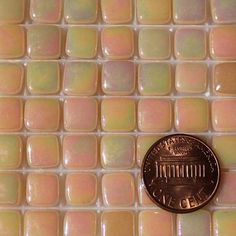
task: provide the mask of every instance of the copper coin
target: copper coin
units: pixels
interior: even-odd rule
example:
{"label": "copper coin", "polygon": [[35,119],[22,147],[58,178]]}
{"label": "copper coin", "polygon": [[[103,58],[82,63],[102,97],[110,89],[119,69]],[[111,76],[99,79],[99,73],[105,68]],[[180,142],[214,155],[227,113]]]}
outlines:
{"label": "copper coin", "polygon": [[193,136],[182,134],[174,134],[162,138],[152,145],[146,154],[142,166],[142,180],[146,188],[147,193],[152,200],[160,207],[172,212],[179,213],[185,213],[197,210],[207,204],[211,200],[215,193],[219,184],[220,176],[220,170],[219,163],[216,156],[209,146],[199,139]]}

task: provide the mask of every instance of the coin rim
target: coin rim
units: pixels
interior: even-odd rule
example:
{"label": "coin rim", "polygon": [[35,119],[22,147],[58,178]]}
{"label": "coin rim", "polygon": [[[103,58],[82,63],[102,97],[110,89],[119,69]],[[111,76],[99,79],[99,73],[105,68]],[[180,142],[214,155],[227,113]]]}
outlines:
{"label": "coin rim", "polygon": [[[167,135],[159,139],[152,145],[151,146],[146,153],[142,162],[141,169],[141,181],[145,187],[145,191],[154,204],[163,209],[173,213],[183,214],[193,212],[198,210],[204,207],[205,206],[212,200],[216,193],[219,187],[221,179],[221,171],[219,161],[216,154],[215,153],[211,147],[202,140],[199,138],[192,135],[179,133],[168,135]],[[210,150],[214,157],[217,165],[218,176],[215,188],[207,200],[200,205],[194,208],[187,209],[183,210],[179,209],[174,209],[156,201],[149,191],[147,187],[146,186],[144,178],[144,166],[149,155],[155,146],[156,146],[164,140],[165,140],[171,137],[176,137],[178,136],[182,136],[190,138],[195,140],[199,142],[205,146]]]}

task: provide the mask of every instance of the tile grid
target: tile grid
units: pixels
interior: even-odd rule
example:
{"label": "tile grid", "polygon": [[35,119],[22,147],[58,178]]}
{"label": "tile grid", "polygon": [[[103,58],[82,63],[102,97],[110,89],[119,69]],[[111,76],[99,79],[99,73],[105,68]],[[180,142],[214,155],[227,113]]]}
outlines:
{"label": "tile grid", "polygon": [[[140,210],[151,209],[157,209],[154,207],[143,207],[139,205],[136,197],[135,205],[132,207],[126,207],[122,208],[116,207],[104,207],[101,201],[101,193],[96,206],[86,207],[68,207],[61,203],[58,207],[49,207],[49,209],[57,209],[61,211],[70,209],[89,210],[98,210],[99,213],[104,210],[119,209],[125,209],[134,210],[138,213]],[[137,64],[144,62],[167,62],[176,65],[179,61],[174,58],[172,53],[172,58],[169,60],[141,60],[137,57],[132,60]],[[108,170],[103,169],[99,166],[98,168],[91,170],[78,170],[84,172],[92,172],[96,173],[100,178],[103,173],[116,172],[116,170]],[[65,170],[60,164],[59,168],[53,169],[47,169],[48,172],[56,172],[63,176],[66,173],[70,173],[77,172],[77,170]],[[136,130],[133,132],[123,132],[118,134],[132,134],[136,136],[140,135],[153,134],[167,134],[167,132],[161,133],[140,132]],[[194,96],[195,97],[205,97],[209,100],[220,97],[212,96],[210,87],[210,83],[208,83],[208,90],[205,94]],[[180,25],[177,26],[172,23],[169,25],[162,25],[154,26],[154,28],[165,27],[172,30],[176,28],[187,27],[191,28],[191,25],[186,26]],[[50,132],[50,134],[54,134],[59,135],[61,140],[65,134],[83,134],[80,132],[66,132],[61,128],[59,132]],[[22,169],[16,170],[25,174],[29,172],[40,172],[45,171],[41,169],[35,170],[29,168],[25,165]],[[44,207],[30,207],[26,205],[28,204],[23,204],[22,206],[10,209],[21,209],[23,213],[29,209],[44,209]],[[167,96],[155,96],[155,98],[174,99],[178,98],[185,97],[185,95],[179,95],[175,93],[175,94]],[[61,93],[60,95],[56,95],[44,96],[43,97],[57,98],[62,101],[66,98],[75,97],[73,96],[68,96]],[[85,134],[96,134],[99,138],[105,134],[115,134],[112,132],[104,132],[98,128],[96,132],[90,132]],[[14,134],[20,134],[25,137],[40,133],[34,132],[30,132],[25,129],[21,132],[14,132]],[[137,92],[137,87],[136,92],[131,96],[123,96],[126,97],[130,97],[135,98],[135,100],[146,98],[153,98],[153,96],[140,96]],[[140,171],[137,165],[131,170],[117,170],[123,172],[123,171],[132,172],[136,179]],[[202,135],[210,137],[216,134],[222,134],[219,132],[212,132],[212,128],[208,132],[198,133],[196,135]],[[120,96],[110,96],[104,95],[101,93],[96,96],[90,96],[96,98],[97,98],[99,102],[105,98],[118,97]],[[16,97],[25,98],[23,99],[42,97],[40,96],[33,96],[28,94],[25,87],[24,96],[13,96]],[[101,65],[106,61],[108,61],[101,57],[97,59],[85,61],[91,61],[97,62]],[[22,60],[3,60],[4,62],[8,61],[13,62],[19,61],[25,63],[32,61],[31,59],[26,58]],[[60,60],[56,60],[63,64],[63,63],[71,61],[84,61],[86,60],[70,60],[64,58]],[[209,58],[202,61],[210,65],[217,63]],[[203,27],[207,32],[212,25],[205,24],[207,25],[203,26],[193,26],[199,28]],[[134,27],[135,29],[148,26],[139,26],[135,20],[133,25],[129,25]],[[63,22],[59,25],[63,28],[65,28],[68,26]],[[98,25],[94,25],[100,29],[105,26],[99,23]],[[173,128],[168,134],[174,133],[176,132]],[[113,25],[105,25],[107,28]],[[223,98],[231,98],[229,95]],[[30,24],[26,24],[26,28]],[[218,209],[219,207],[213,206]],[[231,133],[235,135],[235,132]],[[236,169],[231,169],[235,171]]]}

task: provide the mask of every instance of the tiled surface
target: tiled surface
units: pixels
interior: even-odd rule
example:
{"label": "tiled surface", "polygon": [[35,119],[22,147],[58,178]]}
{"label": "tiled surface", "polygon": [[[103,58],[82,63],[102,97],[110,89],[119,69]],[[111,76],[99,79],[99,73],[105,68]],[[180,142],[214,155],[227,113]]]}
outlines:
{"label": "tiled surface", "polygon": [[[197,236],[234,236],[236,218],[235,177],[236,165],[235,150],[236,134],[236,0],[230,0],[110,0],[17,0],[0,0],[0,181],[0,235],[9,236],[58,236],[62,234],[69,236],[130,236],[189,235],[193,227],[198,227]],[[218,155],[223,170],[222,183],[214,200],[205,210],[187,215],[177,215],[164,212],[155,206],[147,196],[140,180],[140,168],[144,154],[151,145],[162,136],[177,132],[185,132],[199,136],[211,144]]]}

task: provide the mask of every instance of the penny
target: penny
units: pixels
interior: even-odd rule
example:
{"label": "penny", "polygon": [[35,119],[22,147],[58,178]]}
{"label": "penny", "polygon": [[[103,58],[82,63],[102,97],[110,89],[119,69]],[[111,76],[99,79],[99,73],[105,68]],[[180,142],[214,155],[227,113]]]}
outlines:
{"label": "penny", "polygon": [[179,213],[184,213],[191,212],[203,207],[211,200],[215,193],[219,184],[220,178],[220,170],[219,163],[216,156],[209,146],[199,139],[193,136],[182,134],[174,134],[162,138],[152,145],[145,156],[142,165],[142,180],[146,188],[148,196],[160,207],[172,212]]}

